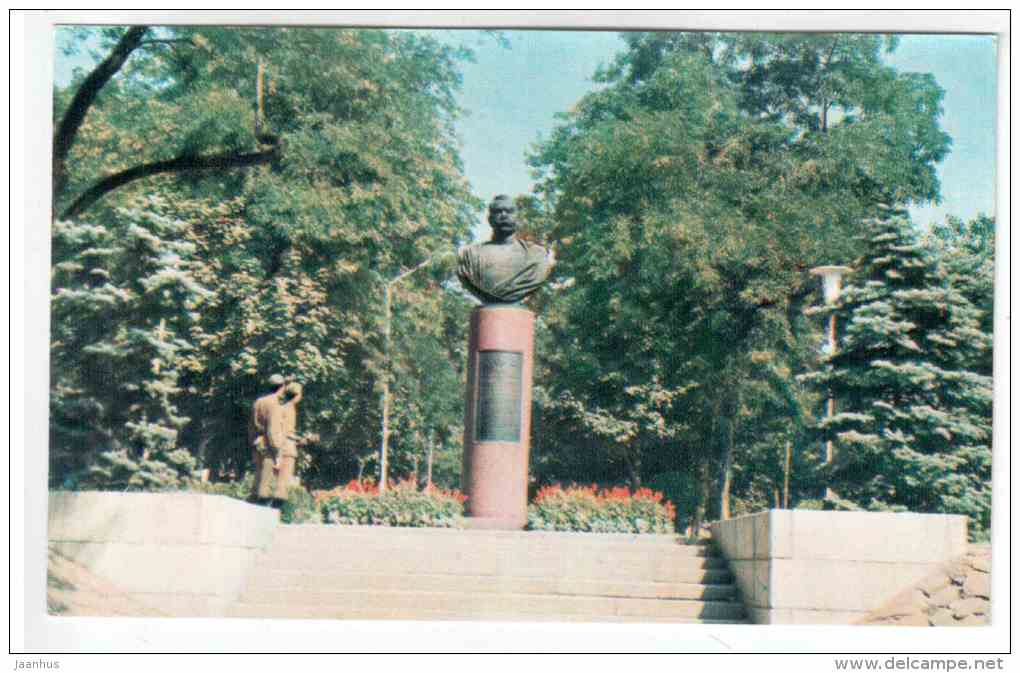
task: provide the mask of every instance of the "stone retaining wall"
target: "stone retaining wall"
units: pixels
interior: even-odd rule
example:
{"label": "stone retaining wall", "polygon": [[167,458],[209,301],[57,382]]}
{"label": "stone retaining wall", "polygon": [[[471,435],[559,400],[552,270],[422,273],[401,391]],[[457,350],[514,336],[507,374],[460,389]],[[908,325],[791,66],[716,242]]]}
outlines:
{"label": "stone retaining wall", "polygon": [[946,564],[865,617],[858,623],[870,625],[911,626],[981,626],[990,624],[991,608],[991,545],[972,545],[967,555]]}
{"label": "stone retaining wall", "polygon": [[74,492],[51,492],[49,497],[48,536],[50,549],[86,568],[97,576],[115,584],[135,600],[170,612],[212,617],[221,616],[238,595],[256,554],[270,545],[279,520],[279,513],[273,509],[256,506],[223,496],[185,493],[150,494],[146,493]]}
{"label": "stone retaining wall", "polygon": [[799,510],[771,510],[711,524],[712,538],[729,562],[752,622],[771,624],[850,624],[858,621],[893,596],[937,570],[944,563],[967,552],[966,518],[962,516],[905,513],[839,512]]}

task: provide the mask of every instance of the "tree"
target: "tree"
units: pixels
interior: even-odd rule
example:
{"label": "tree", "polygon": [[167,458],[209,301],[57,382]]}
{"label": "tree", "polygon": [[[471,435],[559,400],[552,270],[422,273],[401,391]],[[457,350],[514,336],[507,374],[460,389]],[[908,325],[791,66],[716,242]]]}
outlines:
{"label": "tree", "polygon": [[197,363],[193,336],[199,324],[199,312],[212,293],[195,279],[195,247],[183,239],[184,223],[159,216],[147,202],[134,209],[118,211],[102,224],[55,222],[53,233],[53,292],[51,300],[51,369],[50,480],[52,485],[113,479],[112,473],[89,471],[102,454],[112,454],[103,461],[124,468],[124,487],[176,486],[178,467],[185,473],[194,466],[186,451],[181,455],[181,431],[189,420],[180,410],[181,380]]}
{"label": "tree", "polygon": [[[705,516],[726,516],[734,469],[745,475],[751,469],[737,442],[765,425],[778,406],[745,397],[751,392],[784,398],[783,388],[798,389],[795,375],[810,366],[815,330],[800,313],[813,288],[807,269],[852,258],[863,215],[879,198],[921,202],[939,198],[935,166],[948,149],[949,139],[939,128],[941,90],[930,77],[899,73],[881,63],[882,52],[896,43],[876,35],[626,33],[627,48],[596,79],[603,87],[583,97],[531,159],[542,180],[531,213],[534,228],[557,245],[557,281],[570,289],[549,295],[545,309],[552,336],[543,348],[550,410],[566,435],[578,438],[554,449],[604,461],[616,454],[625,457],[611,473],[616,479],[648,478],[664,472],[696,473]],[[809,405],[810,393],[798,390],[792,397]],[[653,423],[641,418],[642,409],[655,410]],[[572,407],[571,423],[561,412]]]}
{"label": "tree", "polygon": [[[99,30],[109,48],[109,54],[77,86],[65,109],[54,134],[53,171],[54,200],[59,203],[65,195],[69,181],[68,160],[89,112],[93,109],[101,92],[121,70],[133,54],[142,51],[141,64],[136,70],[149,68],[147,86],[158,87],[161,83],[151,70],[162,59],[161,48],[201,47],[208,42],[182,37],[143,39],[153,31],[146,26],[132,26],[126,29],[110,28]],[[259,140],[273,146],[266,150],[246,153],[235,149],[210,155],[202,155],[197,147],[184,147],[174,158],[137,164],[109,174],[95,182],[63,210],[61,217],[65,219],[76,217],[108,193],[137,180],[164,173],[200,170],[219,170],[265,164],[276,157],[277,137],[256,133]],[[80,41],[96,33],[92,28],[74,29]],[[132,145],[133,150],[143,150],[145,145],[136,141]],[[155,48],[155,53],[146,53],[148,48]],[[76,48],[72,47],[67,52],[74,53]]]}
{"label": "tree", "polygon": [[[385,280],[466,238],[479,206],[464,178],[452,124],[458,112],[452,95],[460,80],[456,62],[470,54],[417,32],[370,30],[182,26],[147,28],[131,50],[123,46],[136,29],[82,29],[76,49],[96,34],[110,54],[129,52],[97,89],[69,138],[62,189],[55,195],[57,211],[75,212],[80,223],[103,222],[116,208],[140,197],[159,197],[153,212],[188,224],[178,235],[195,249],[194,277],[209,293],[190,338],[195,348],[195,364],[182,373],[175,404],[192,421],[180,429],[181,439],[219,478],[240,477],[250,462],[245,429],[252,401],[272,372],[296,376],[306,385],[301,414],[306,483],[331,486],[352,476],[377,445],[378,407],[375,387],[386,364],[381,355],[382,288]],[[444,311],[442,320],[416,312],[414,339],[426,339],[457,308],[439,295],[442,278],[430,274],[401,289],[406,300]],[[66,90],[55,91],[56,119],[66,119],[84,87],[96,88],[97,78],[79,75]],[[426,371],[456,371],[450,350],[424,347],[413,352],[429,359],[414,366]],[[426,385],[423,398],[443,398]],[[447,425],[462,422],[441,411]]]}
{"label": "tree", "polygon": [[[961,219],[951,216],[943,223],[933,226],[925,241],[932,249],[932,253],[938,261],[949,283],[960,291],[964,296],[980,313],[979,321],[982,333],[992,337],[994,330],[995,219],[985,215],[979,215],[965,224]],[[991,347],[977,351],[978,360],[971,366],[976,371],[987,376],[992,376],[993,362]]]}
{"label": "tree", "polygon": [[[451,275],[456,257],[452,254],[434,263],[433,275],[414,280],[422,282],[421,289],[397,286],[389,368],[393,383],[391,394],[390,480],[395,481],[404,474],[426,485],[430,461],[432,466],[432,482],[444,488],[460,488],[460,470],[459,457],[462,453],[464,401],[467,356],[464,329],[469,323],[471,304],[451,288],[445,287],[440,282]],[[458,457],[455,470],[448,467],[452,453]]]}
{"label": "tree", "polygon": [[992,379],[971,369],[985,350],[990,351],[990,336],[980,329],[980,312],[939,268],[912,228],[904,211],[888,210],[869,222],[869,235],[860,242],[864,252],[849,283],[833,306],[820,312],[834,312],[843,328],[837,352],[826,355],[822,369],[805,377],[835,398],[838,412],[819,426],[837,444],[831,477],[837,494],[865,508],[965,514],[971,517],[972,531],[982,532],[990,526],[991,428]]}

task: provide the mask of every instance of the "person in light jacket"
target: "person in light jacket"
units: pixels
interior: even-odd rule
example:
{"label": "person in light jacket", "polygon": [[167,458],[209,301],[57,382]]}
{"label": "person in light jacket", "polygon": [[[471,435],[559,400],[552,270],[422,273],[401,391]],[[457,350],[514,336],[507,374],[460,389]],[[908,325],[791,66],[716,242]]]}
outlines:
{"label": "person in light jacket", "polygon": [[298,452],[297,444],[298,438],[296,427],[297,415],[297,406],[303,396],[303,389],[301,384],[297,382],[290,382],[284,389],[281,406],[284,437],[282,445],[278,455],[276,479],[275,499],[280,503],[287,499],[287,492],[294,479],[295,469]]}
{"label": "person in light jacket", "polygon": [[280,374],[274,374],[268,378],[269,391],[255,401],[249,426],[249,443],[253,450],[253,460],[255,467],[255,478],[253,486],[252,500],[261,504],[273,504],[273,481],[277,467],[278,460],[284,449],[287,439],[286,413],[283,406],[283,398],[285,390],[285,379]]}

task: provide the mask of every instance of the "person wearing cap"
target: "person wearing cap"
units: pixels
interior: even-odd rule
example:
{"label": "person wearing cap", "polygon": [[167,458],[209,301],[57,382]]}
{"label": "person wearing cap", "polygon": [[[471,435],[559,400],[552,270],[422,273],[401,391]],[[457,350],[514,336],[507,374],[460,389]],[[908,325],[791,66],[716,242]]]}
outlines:
{"label": "person wearing cap", "polygon": [[303,396],[303,389],[300,383],[293,381],[285,386],[281,400],[282,423],[284,435],[282,447],[278,455],[277,465],[275,495],[276,501],[282,501],[287,499],[287,492],[293,480],[298,452],[297,444],[298,438],[296,429],[297,407]]}
{"label": "person wearing cap", "polygon": [[281,453],[287,440],[286,417],[283,407],[283,396],[285,389],[285,379],[280,374],[274,374],[268,378],[268,392],[255,401],[249,430],[249,442],[253,449],[253,459],[255,467],[255,477],[251,499],[262,504],[273,504],[273,482],[277,459]]}

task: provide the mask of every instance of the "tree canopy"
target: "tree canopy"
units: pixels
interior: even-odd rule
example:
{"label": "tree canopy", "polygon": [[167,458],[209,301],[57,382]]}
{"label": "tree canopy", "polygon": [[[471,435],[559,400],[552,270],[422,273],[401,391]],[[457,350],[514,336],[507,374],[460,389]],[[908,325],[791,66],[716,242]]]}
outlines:
{"label": "tree canopy", "polygon": [[[289,28],[133,28],[75,29],[78,47],[97,39],[112,56],[55,94],[58,137],[67,146],[65,175],[58,179],[55,209],[79,222],[108,227],[123,207],[143,206],[179,224],[175,240],[192,246],[196,282],[209,292],[193,326],[181,335],[194,355],[174,401],[190,420],[178,439],[215,471],[238,473],[246,468],[245,426],[252,401],[272,372],[297,377],[305,383],[303,414],[309,479],[327,481],[349,473],[378,444],[378,381],[387,370],[399,381],[420,369],[458,374],[457,348],[426,344],[441,337],[460,307],[444,289],[442,263],[405,281],[397,290],[398,323],[412,321],[416,328],[400,328],[391,351],[435,359],[409,366],[407,357],[383,355],[380,335],[384,284],[397,274],[455,246],[466,238],[479,205],[464,179],[452,123],[456,115],[457,62],[470,54],[416,32]],[[436,401],[450,396],[424,382],[401,389],[422,398],[401,408],[415,418],[398,418],[398,427],[413,426],[430,414],[442,416],[440,426],[457,425],[460,416]],[[79,111],[82,91],[97,87],[96,70],[110,74]],[[411,451],[411,434],[395,436],[396,452]],[[69,279],[54,277],[54,291],[59,293]],[[141,378],[143,371],[125,370],[124,378]],[[455,433],[443,431],[438,439],[453,443]],[[407,311],[404,306],[430,307],[433,312]]]}
{"label": "tree canopy", "polygon": [[708,505],[711,515],[726,515],[734,461],[747,473],[746,459],[765,459],[752,470],[775,475],[784,471],[776,462],[788,442],[798,442],[798,456],[808,449],[791,418],[804,418],[814,403],[793,377],[812,366],[818,335],[802,310],[814,293],[810,267],[852,259],[864,217],[877,201],[926,202],[940,195],[935,166],[948,150],[950,138],[939,128],[941,90],[931,77],[899,73],[882,63],[882,52],[895,48],[895,40],[876,35],[626,33],[627,48],[596,78],[602,86],[583,97],[531,159],[542,181],[529,207],[535,227],[558,246],[560,280],[573,286],[548,300],[548,412],[584,441],[565,441],[558,452],[586,452],[599,445],[620,456],[618,472],[634,481],[694,464],[705,502],[710,493],[718,495],[718,506]]}
{"label": "tree canopy", "polygon": [[[898,72],[885,63],[897,38],[872,34],[831,34],[634,32],[623,34],[625,46],[528,159],[537,180],[534,193],[515,196],[524,235],[554,247],[558,262],[549,286],[528,301],[537,314],[531,486],[565,482],[654,486],[678,504],[684,525],[764,507],[816,506],[826,484],[855,505],[967,513],[981,530],[989,524],[991,344],[995,221],[983,216],[966,223],[954,217],[924,233],[898,216],[872,217],[941,198],[937,166],[952,144],[940,125],[943,91],[930,75]],[[468,301],[452,279],[453,250],[466,240],[482,205],[465,179],[455,127],[461,63],[472,54],[425,31],[187,26],[68,28],[68,51],[94,49],[96,66],[55,91],[51,408],[51,484],[176,488],[197,465],[223,480],[240,480],[251,464],[245,431],[252,403],[275,372],[304,382],[300,427],[305,484],[325,487],[377,473],[384,383],[396,401],[390,419],[390,477],[431,474],[442,487],[459,485]],[[857,271],[840,302],[821,312],[814,266],[851,263]],[[836,352],[823,351],[823,318],[834,312],[842,334]],[[823,438],[835,438],[839,462],[823,465]],[[834,420],[816,422],[829,395],[839,400]]]}

